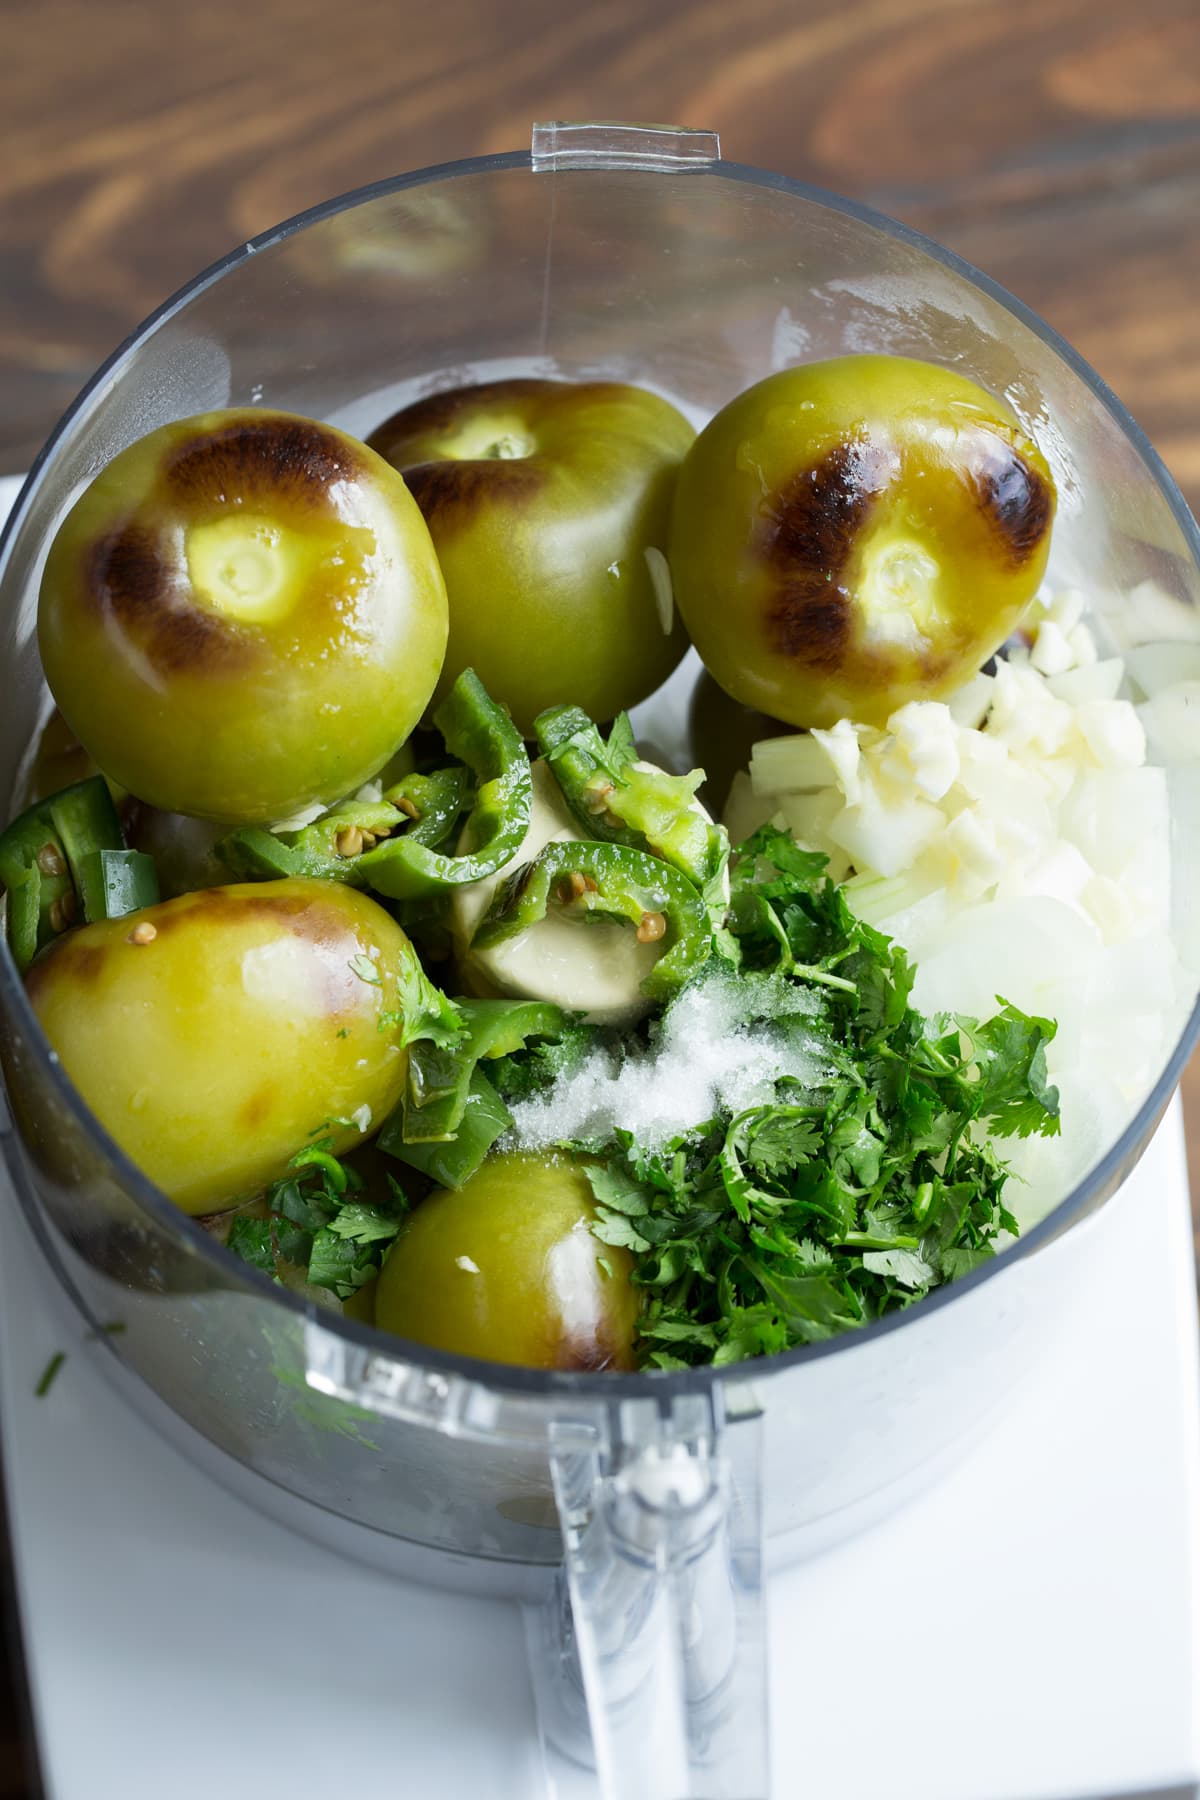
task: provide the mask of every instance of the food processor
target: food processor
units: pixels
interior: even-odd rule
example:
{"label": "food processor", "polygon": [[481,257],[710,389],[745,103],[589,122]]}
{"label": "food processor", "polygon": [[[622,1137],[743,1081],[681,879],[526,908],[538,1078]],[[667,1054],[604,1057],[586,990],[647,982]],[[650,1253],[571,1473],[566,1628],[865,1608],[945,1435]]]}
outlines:
{"label": "food processor", "polygon": [[[594,1759],[606,1800],[747,1800],[767,1794],[765,1569],[835,1541],[879,1515],[981,1429],[1070,1325],[1078,1224],[1128,1177],[1169,1101],[1200,1024],[1193,1010],[1137,1112],[1112,1127],[1085,1179],[1004,1254],[913,1307],[849,1336],[728,1368],[623,1375],[536,1372],[440,1353],[321,1310],[239,1261],[149,1185],[91,1118],[55,1063],[6,950],[0,958],[0,1044],[12,1120],[2,1144],[17,1193],[42,1250],[135,1406],[207,1470],[274,1516],[372,1565],[461,1589],[524,1598],[541,1728],[569,1756]],[[623,379],[660,390],[700,421],[751,382],[790,363],[854,350],[886,351],[951,364],[1009,402],[1049,457],[1061,499],[1052,560],[1056,580],[1102,597],[1112,618],[1136,612],[1138,585],[1152,581],[1176,636],[1200,637],[1200,535],[1158,457],[1093,372],[1039,320],[973,270],[904,227],[784,178],[722,161],[713,133],[597,124],[535,127],[531,152],[481,158],[403,176],[331,202],[247,244],[165,304],[102,369],[58,427],[19,496],[0,548],[0,641],[9,698],[0,720],[0,786],[10,800],[49,702],[36,655],[36,602],[41,563],[57,525],[84,485],[129,442],[168,420],[217,407],[261,402],[365,433],[408,398],[446,386],[512,374]],[[689,737],[692,658],[635,720],[662,760],[704,761]],[[1190,841],[1200,822],[1179,789],[1173,931],[1186,968],[1197,949],[1186,889]]]}

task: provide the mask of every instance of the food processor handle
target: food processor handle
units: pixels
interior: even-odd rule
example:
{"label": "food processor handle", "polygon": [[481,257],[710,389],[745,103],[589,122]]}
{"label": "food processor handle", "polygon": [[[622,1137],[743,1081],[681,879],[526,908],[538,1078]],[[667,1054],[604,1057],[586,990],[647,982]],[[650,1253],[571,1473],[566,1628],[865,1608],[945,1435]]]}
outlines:
{"label": "food processor handle", "polygon": [[[565,1548],[565,1560],[550,1601],[526,1609],[526,1632],[550,1792],[565,1790],[553,1772],[561,1759],[597,1768],[603,1800],[763,1800],[769,1794],[761,1501],[761,1423],[756,1407],[744,1406],[736,1419],[727,1415],[721,1387],[716,1385],[702,1393],[618,1403],[601,1414],[563,1419],[551,1427],[551,1469]],[[708,169],[721,157],[715,132],[599,121],[559,122],[534,125],[530,159],[535,174],[620,168],[675,175]],[[551,210],[547,246],[548,280],[553,219]]]}
{"label": "food processor handle", "polygon": [[765,1800],[769,1792],[761,1492],[761,1421],[756,1411],[725,1419],[719,1393],[620,1404],[597,1429],[570,1422],[552,1428],[551,1466],[566,1556],[550,1601],[526,1609],[526,1634],[550,1792],[564,1790],[555,1773],[563,1761],[596,1765],[603,1800]]}
{"label": "food processor handle", "polygon": [[705,169],[721,159],[719,136],[715,131],[669,125],[651,125],[614,121],[590,120],[586,121],[547,121],[533,124],[531,134],[531,165],[535,174],[567,170],[641,169],[651,173],[677,173]]}

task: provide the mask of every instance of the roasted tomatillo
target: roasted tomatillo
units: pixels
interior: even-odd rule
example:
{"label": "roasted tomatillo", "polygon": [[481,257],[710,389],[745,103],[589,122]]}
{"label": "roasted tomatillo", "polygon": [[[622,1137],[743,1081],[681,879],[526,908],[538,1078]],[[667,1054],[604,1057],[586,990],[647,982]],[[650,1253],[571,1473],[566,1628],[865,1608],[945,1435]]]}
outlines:
{"label": "roasted tomatillo", "polygon": [[879,724],[905,702],[942,696],[980,666],[1008,637],[1043,578],[1055,505],[1055,485],[1045,458],[1006,405],[960,374],[907,358],[862,354],[778,372],[737,396],[706,427],[683,462],[673,512],[669,555],[677,603],[706,667],[735,699],[796,726],[828,727],[844,716]]}
{"label": "roasted tomatillo", "polygon": [[227,1205],[282,1175],[296,1150],[326,1136],[336,1153],[354,1147],[382,1123],[404,1091],[403,994],[416,960],[406,935],[374,901],[352,890],[313,880],[211,888],[69,933],[34,962],[26,978],[30,1001],[63,1067],[102,1126],[131,1159],[185,1211],[200,1215]]}
{"label": "roasted tomatillo", "polygon": [[529,1367],[583,1370],[631,1369],[640,1295],[628,1280],[632,1261],[627,1251],[598,1242],[590,1228],[596,1212],[585,1170],[567,1156],[494,1155],[457,1191],[436,1191],[420,1205],[387,1256],[376,1290],[375,1322],[381,1328],[446,1351]]}
{"label": "roasted tomatillo", "polygon": [[45,673],[65,718],[107,776],[161,809],[236,823],[272,823],[316,802],[329,804],[373,775],[411,731],[429,701],[440,669],[447,631],[445,590],[429,533],[401,478],[381,457],[339,430],[293,415],[258,408],[210,413],[163,426],[116,455],[71,509],[51,546],[40,594],[39,641]]}
{"label": "roasted tomatillo", "polygon": [[534,718],[549,706],[573,701],[595,719],[608,719],[653,691],[679,662],[688,642],[671,604],[665,557],[671,498],[678,466],[695,433],[668,401],[643,389],[619,383],[513,379],[431,394],[390,417],[367,441],[404,475],[429,525],[450,595],[450,635],[439,698],[465,667],[473,667],[490,693],[508,707],[523,735],[531,736]]}

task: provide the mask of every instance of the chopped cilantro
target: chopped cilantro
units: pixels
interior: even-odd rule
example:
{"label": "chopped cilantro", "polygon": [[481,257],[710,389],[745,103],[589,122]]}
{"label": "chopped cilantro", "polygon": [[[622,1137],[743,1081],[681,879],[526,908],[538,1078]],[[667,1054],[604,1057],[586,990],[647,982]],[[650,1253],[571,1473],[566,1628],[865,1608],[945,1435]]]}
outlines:
{"label": "chopped cilantro", "polygon": [[364,1200],[362,1176],[330,1154],[327,1140],[301,1150],[292,1160],[291,1172],[266,1190],[266,1217],[239,1216],[232,1222],[226,1246],[247,1263],[278,1279],[281,1265],[297,1268],[310,1286],[325,1287],[343,1301],[377,1275],[387,1248],[399,1233],[409,1205],[400,1183],[388,1175],[389,1199],[379,1204]]}
{"label": "chopped cilantro", "polygon": [[488,1065],[489,1077],[502,1099],[508,1104],[525,1099],[552,1086],[555,1082],[568,1076],[579,1066],[600,1036],[599,1027],[581,1023],[564,1024],[557,1038],[527,1046],[523,1051],[503,1056]]}
{"label": "chopped cilantro", "polygon": [[[1058,1132],[1058,1095],[1046,1080],[1045,1050],[1055,1026],[1006,1004],[985,1024],[959,1016],[925,1019],[908,1005],[914,973],[901,947],[856,917],[819,857],[798,848],[788,834],[766,826],[741,847],[731,865],[730,932],[742,980],[756,981],[760,1015],[780,1032],[814,1031],[814,1016],[788,1007],[796,983],[821,992],[820,1028],[829,1073],[813,1091],[780,1082],[775,1100],[707,1123],[650,1153],[621,1130],[605,1145],[577,1143],[591,1158],[586,1171],[596,1199],[596,1239],[632,1253],[635,1283],[645,1290],[639,1349],[642,1366],[665,1369],[742,1360],[830,1337],[907,1305],[993,1256],[996,1236],[1017,1226],[1001,1199],[1007,1172],[987,1137]],[[522,1095],[531,1090],[534,1056],[563,1058],[564,1042],[519,1059],[510,1078]]]}
{"label": "chopped cilantro", "polygon": [[243,1260],[267,1274],[274,1275],[276,1266],[276,1255],[271,1221],[241,1216],[234,1220],[227,1239],[227,1247]]}

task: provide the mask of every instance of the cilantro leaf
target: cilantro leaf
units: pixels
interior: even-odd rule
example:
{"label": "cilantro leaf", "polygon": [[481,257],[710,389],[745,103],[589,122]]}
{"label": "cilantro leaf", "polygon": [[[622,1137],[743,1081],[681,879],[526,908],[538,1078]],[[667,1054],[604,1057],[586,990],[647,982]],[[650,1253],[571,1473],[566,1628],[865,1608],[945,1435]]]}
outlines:
{"label": "cilantro leaf", "polygon": [[389,1176],[387,1200],[379,1204],[363,1199],[363,1177],[330,1153],[325,1139],[296,1153],[289,1173],[266,1189],[266,1217],[239,1214],[230,1225],[226,1246],[248,1264],[273,1277],[294,1283],[298,1276],[310,1286],[325,1288],[344,1300],[377,1275],[386,1251],[401,1229],[409,1206],[402,1187]]}
{"label": "cilantro leaf", "polygon": [[402,959],[396,982],[397,1009],[383,1012],[380,1018],[381,1029],[399,1028],[397,1042],[402,1049],[420,1040],[426,1040],[441,1048],[449,1047],[462,1037],[466,1029],[459,1006],[426,977],[417,955],[413,952]]}
{"label": "cilantro leaf", "polygon": [[269,1275],[274,1275],[276,1266],[276,1255],[270,1221],[241,1216],[234,1220],[227,1239],[227,1247],[247,1263]]}
{"label": "cilantro leaf", "polygon": [[1047,1019],[1027,1016],[1005,1001],[1001,1011],[983,1024],[961,1021],[963,1029],[972,1041],[974,1061],[980,1076],[975,1090],[976,1116],[988,1123],[994,1133],[1004,1136],[1056,1135],[1060,1128],[1058,1091],[1047,1082],[1045,1047],[1055,1037],[1056,1025]]}

